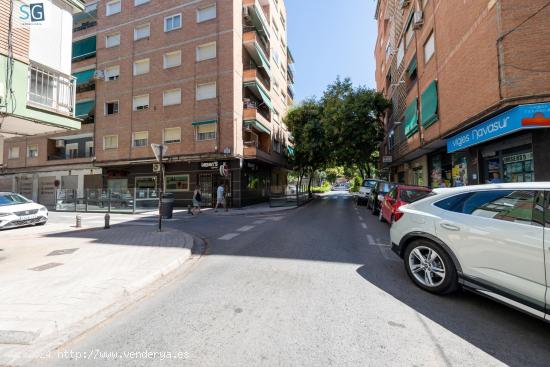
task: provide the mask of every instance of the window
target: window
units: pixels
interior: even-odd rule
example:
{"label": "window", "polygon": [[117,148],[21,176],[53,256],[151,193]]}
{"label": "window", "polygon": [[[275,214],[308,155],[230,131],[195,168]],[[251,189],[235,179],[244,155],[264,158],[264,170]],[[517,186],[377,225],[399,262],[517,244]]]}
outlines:
{"label": "window", "polygon": [[189,191],[189,175],[167,175],[165,178],[166,191],[168,192],[181,191]]}
{"label": "window", "polygon": [[107,67],[105,71],[105,80],[110,81],[117,80],[119,77],[120,72],[120,68],[117,64],[116,66]]}
{"label": "window", "polygon": [[106,38],[106,48],[114,47],[120,45],[120,33],[114,33],[116,34],[107,35]]}
{"label": "window", "polygon": [[209,83],[205,84],[197,85],[196,92],[196,99],[198,100],[202,100],[216,98],[216,84],[214,81],[213,83]]}
{"label": "window", "polygon": [[142,39],[147,38],[150,36],[150,25],[148,24],[143,24],[145,25],[141,25],[134,28],[134,40],[138,40]]}
{"label": "window", "polygon": [[78,158],[79,145],[80,144],[76,143],[65,144],[65,157],[68,158]]}
{"label": "window", "polygon": [[198,46],[196,50],[196,60],[199,61],[216,58],[216,42],[211,43]]}
{"label": "window", "polygon": [[179,29],[182,27],[182,21],[181,14],[175,14],[177,15],[168,16],[164,18],[164,31],[167,32],[174,30]]}
{"label": "window", "polygon": [[19,158],[20,148],[17,146],[13,147],[10,147],[8,151],[8,159],[17,159]]}
{"label": "window", "polygon": [[104,150],[109,149],[114,149],[118,148],[118,135],[107,135],[103,137],[103,148]]}
{"label": "window", "polygon": [[135,132],[133,135],[133,146],[136,147],[144,147],[148,145],[148,132],[146,131],[142,132]]}
{"label": "window", "polygon": [[92,157],[94,154],[94,142],[93,140],[91,141],[86,141],[85,144],[85,156],[88,157]]}
{"label": "window", "polygon": [[166,106],[172,105],[176,105],[181,103],[181,89],[174,89],[170,90],[164,91],[163,96],[163,105]]}
{"label": "window", "polygon": [[149,94],[145,94],[147,95],[134,96],[133,99],[133,110],[135,111],[148,109],[149,107]]}
{"label": "window", "polygon": [[[405,44],[408,49],[414,35],[413,19],[411,17],[407,26],[405,37]],[[412,10],[413,12],[415,11],[413,10]]]}
{"label": "window", "polygon": [[197,10],[197,23],[203,22],[208,20],[215,19],[216,17],[216,4],[200,9]]}
{"label": "window", "polygon": [[33,145],[29,145],[27,148],[27,157],[30,158],[37,158],[38,156],[38,145],[34,144]]}
{"label": "window", "polygon": [[211,140],[216,139],[216,125],[218,124],[212,123],[210,124],[198,125],[196,128],[196,139],[199,141]]}
{"label": "window", "polygon": [[399,66],[403,60],[405,52],[405,47],[404,42],[405,41],[401,40],[398,47],[397,60],[397,65]]}
{"label": "window", "polygon": [[151,0],[134,0],[134,6],[137,6],[148,3]]}
{"label": "window", "polygon": [[435,51],[435,45],[434,34],[432,31],[429,36],[427,40],[424,45],[424,63],[426,63],[430,60],[433,55]]}
{"label": "window", "polygon": [[164,54],[163,59],[163,66],[165,69],[178,66],[181,65],[181,51],[177,51],[169,52]]}
{"label": "window", "polygon": [[174,128],[165,128],[163,131],[163,140],[165,144],[178,143],[182,142],[181,141],[181,129],[178,127]]}
{"label": "window", "polygon": [[277,123],[278,124],[280,124],[280,115],[274,108],[273,111],[273,121]]}
{"label": "window", "polygon": [[114,0],[106,3],[106,15],[108,16],[116,14],[121,12],[121,0]]}
{"label": "window", "polygon": [[113,101],[109,102],[106,102],[105,105],[105,114],[107,115],[111,115],[118,114],[119,110],[119,102],[117,101]]}
{"label": "window", "polygon": [[150,69],[150,61],[148,58],[146,59],[139,60],[134,62],[133,68],[134,74],[135,76],[144,74],[149,73]]}
{"label": "window", "polygon": [[458,213],[519,223],[527,224],[531,224],[533,220],[534,205],[537,194],[535,191],[525,190],[495,190],[491,191],[480,191],[461,194],[453,196],[435,203],[434,205],[442,209]]}
{"label": "window", "polygon": [[273,58],[276,64],[278,65],[280,60],[279,52],[276,50],[274,50],[273,53]]}

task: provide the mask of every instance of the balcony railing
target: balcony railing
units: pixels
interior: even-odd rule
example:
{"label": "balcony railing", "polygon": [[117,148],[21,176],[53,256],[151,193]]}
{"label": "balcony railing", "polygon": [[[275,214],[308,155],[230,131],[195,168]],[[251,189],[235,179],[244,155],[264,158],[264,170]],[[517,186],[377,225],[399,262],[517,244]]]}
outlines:
{"label": "balcony railing", "polygon": [[76,86],[76,79],[72,76],[63,74],[41,66],[34,65],[30,65],[28,76],[28,88],[27,103],[32,106],[68,116],[74,117],[75,96]]}
{"label": "balcony railing", "polygon": [[77,32],[83,30],[94,27],[97,25],[97,21],[93,20],[95,21],[91,21],[83,23],[77,26],[73,27],[73,32]]}

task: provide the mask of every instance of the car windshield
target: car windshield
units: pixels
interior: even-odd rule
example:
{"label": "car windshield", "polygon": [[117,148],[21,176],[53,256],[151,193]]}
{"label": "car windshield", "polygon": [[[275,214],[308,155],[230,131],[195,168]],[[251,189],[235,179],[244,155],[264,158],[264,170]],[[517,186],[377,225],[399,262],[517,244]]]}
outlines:
{"label": "car windshield", "polygon": [[0,194],[0,206],[6,206],[13,205],[30,203],[31,201],[22,196],[18,194]]}
{"label": "car windshield", "polygon": [[362,185],[363,187],[367,187],[371,188],[375,186],[377,182],[376,180],[364,180]]}
{"label": "car windshield", "polygon": [[423,190],[407,189],[405,190],[401,190],[400,194],[400,198],[402,202],[408,203],[412,203],[416,201],[426,197],[430,195],[430,191]]}

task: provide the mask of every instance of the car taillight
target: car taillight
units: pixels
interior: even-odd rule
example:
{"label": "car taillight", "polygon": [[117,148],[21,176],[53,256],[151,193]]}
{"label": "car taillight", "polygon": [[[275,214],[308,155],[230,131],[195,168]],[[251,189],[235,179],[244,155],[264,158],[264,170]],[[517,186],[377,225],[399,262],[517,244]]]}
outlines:
{"label": "car taillight", "polygon": [[394,216],[394,222],[396,222],[403,217],[404,213],[402,212],[398,209],[395,213]]}

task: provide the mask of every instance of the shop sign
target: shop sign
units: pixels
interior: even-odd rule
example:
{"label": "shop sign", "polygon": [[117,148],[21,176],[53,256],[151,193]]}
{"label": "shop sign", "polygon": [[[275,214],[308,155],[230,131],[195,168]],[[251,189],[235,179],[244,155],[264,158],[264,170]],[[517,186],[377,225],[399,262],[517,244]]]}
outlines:
{"label": "shop sign", "polygon": [[531,160],[533,159],[533,155],[532,151],[527,153],[517,154],[503,157],[503,163],[506,164]]}
{"label": "shop sign", "polygon": [[538,104],[521,105],[513,108],[457,135],[447,140],[447,150],[449,154],[493,139],[516,132],[520,130],[538,128],[546,128],[550,127],[550,103],[540,103]]}
{"label": "shop sign", "polygon": [[216,169],[218,169],[219,165],[219,162],[215,161],[213,162],[201,162],[200,165],[201,168]]}
{"label": "shop sign", "polygon": [[383,156],[383,163],[392,163],[392,156]]}

